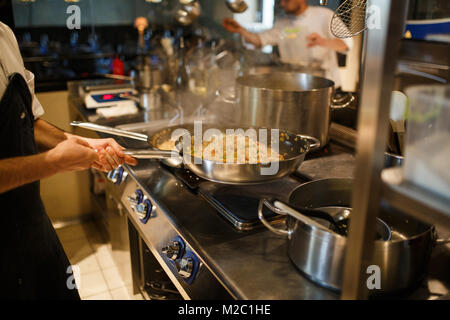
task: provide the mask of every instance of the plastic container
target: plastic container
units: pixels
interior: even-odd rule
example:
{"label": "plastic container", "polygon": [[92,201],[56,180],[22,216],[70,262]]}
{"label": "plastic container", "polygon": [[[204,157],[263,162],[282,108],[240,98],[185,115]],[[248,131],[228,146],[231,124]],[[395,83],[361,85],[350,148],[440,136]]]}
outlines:
{"label": "plastic container", "polygon": [[403,175],[404,179],[421,187],[425,188],[450,200],[450,85],[432,85],[430,86],[417,86],[411,87],[406,90],[406,94],[409,100],[409,106],[406,117],[407,122],[404,167],[404,171]]}

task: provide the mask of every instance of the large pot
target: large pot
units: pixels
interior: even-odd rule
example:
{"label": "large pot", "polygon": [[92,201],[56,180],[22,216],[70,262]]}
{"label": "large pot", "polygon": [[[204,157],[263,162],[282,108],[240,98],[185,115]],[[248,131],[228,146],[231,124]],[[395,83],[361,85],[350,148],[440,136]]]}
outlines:
{"label": "large pot", "polygon": [[[376,240],[374,244],[374,255],[370,264],[380,267],[381,289],[370,291],[369,294],[382,294],[398,292],[413,288],[420,283],[426,274],[428,264],[433,246],[437,243],[445,243],[449,240],[437,240],[434,228],[391,208],[382,208],[378,216],[382,220],[390,227],[391,236],[389,241]],[[287,221],[288,230],[278,229],[266,223],[262,215],[262,208],[264,204],[277,213],[291,214],[287,211],[281,211],[268,200],[264,199],[260,202],[258,215],[265,225],[274,232],[288,238],[288,254],[293,264],[311,280],[325,287],[340,290],[342,285],[344,262],[347,238],[336,233],[330,232],[311,223],[306,223],[289,215]],[[289,199],[289,203],[303,208],[350,207],[353,179],[324,179],[303,184],[292,192]]]}
{"label": "large pot", "polygon": [[355,98],[351,95],[344,101],[338,101],[333,98],[334,92],[334,82],[325,78],[315,76],[305,73],[279,72],[273,72],[264,74],[247,74],[236,79],[236,96],[241,108],[241,123],[249,126],[268,127],[274,127],[297,133],[313,136],[321,142],[321,146],[327,145],[329,138],[328,134],[330,123],[330,109],[347,107]]}

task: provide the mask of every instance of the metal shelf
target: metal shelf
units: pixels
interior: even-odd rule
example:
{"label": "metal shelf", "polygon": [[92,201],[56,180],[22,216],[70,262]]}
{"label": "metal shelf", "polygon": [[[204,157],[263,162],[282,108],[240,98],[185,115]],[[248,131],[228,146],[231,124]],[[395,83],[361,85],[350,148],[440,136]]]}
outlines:
{"label": "metal shelf", "polygon": [[392,206],[420,220],[434,225],[438,225],[450,230],[450,201],[423,188],[414,184],[408,182],[403,179],[402,168],[389,168],[382,171],[381,177],[383,182],[382,193],[382,198]]}

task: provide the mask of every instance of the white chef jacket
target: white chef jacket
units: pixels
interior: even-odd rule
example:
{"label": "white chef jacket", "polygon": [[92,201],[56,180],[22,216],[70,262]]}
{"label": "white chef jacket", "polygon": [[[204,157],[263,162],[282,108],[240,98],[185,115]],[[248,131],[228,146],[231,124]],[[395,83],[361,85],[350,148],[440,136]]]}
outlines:
{"label": "white chef jacket", "polygon": [[[278,45],[281,60],[285,63],[296,65],[307,66],[316,65],[325,70],[325,77],[334,81],[336,87],[340,87],[341,83],[336,53],[334,50],[318,46],[307,48],[307,36],[313,33],[317,33],[324,38],[337,38],[330,32],[330,25],[333,15],[333,11],[327,8],[316,6],[308,6],[306,10],[299,16],[288,15],[276,21],[273,28],[258,34],[262,42],[262,46],[271,45]],[[349,50],[352,46],[352,38],[343,39]]]}
{"label": "white chef jacket", "polygon": [[42,106],[35,95],[34,90],[34,74],[24,68],[23,60],[19,49],[17,41],[11,29],[0,21],[0,99],[2,98],[9,82],[8,79],[8,75],[15,73],[19,73],[23,76],[29,87],[32,98],[32,108],[35,119],[40,117],[45,113]]}

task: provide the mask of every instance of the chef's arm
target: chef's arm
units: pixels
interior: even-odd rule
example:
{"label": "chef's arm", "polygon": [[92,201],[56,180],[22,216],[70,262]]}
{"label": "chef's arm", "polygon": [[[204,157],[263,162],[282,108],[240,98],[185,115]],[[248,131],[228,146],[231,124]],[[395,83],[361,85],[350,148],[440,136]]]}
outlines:
{"label": "chef's arm", "polygon": [[76,171],[87,169],[91,167],[99,158],[98,154],[85,141],[75,138],[69,138],[56,146],[56,147],[46,152],[35,155],[9,158],[0,160],[0,193],[6,192],[32,182],[49,177],[59,172]]}
{"label": "chef's arm", "polygon": [[254,45],[255,47],[260,48],[262,47],[262,42],[260,37],[258,34],[252,33],[243,28],[242,29],[239,33],[245,40],[245,41],[250,43]]}
{"label": "chef's arm", "polygon": [[344,53],[348,51],[348,47],[343,40],[339,39],[325,39],[325,44],[324,46],[336,51],[340,53]]}
{"label": "chef's arm", "polygon": [[61,142],[69,138],[71,135],[41,119],[37,119],[34,124],[34,128],[35,140],[38,146],[40,151],[47,151],[55,147]]}
{"label": "chef's arm", "polygon": [[334,38],[325,38],[320,35],[317,33],[313,33],[307,36],[308,43],[308,47],[320,46],[334,50],[340,53],[344,53],[348,51],[349,48],[343,40]]}
{"label": "chef's arm", "polygon": [[222,24],[225,29],[230,32],[239,34],[244,38],[246,42],[248,42],[252,44],[258,48],[262,48],[262,42],[260,37],[258,34],[252,33],[248,31],[232,18],[225,18]]}
{"label": "chef's arm", "polygon": [[99,170],[107,172],[112,170],[125,163],[132,165],[137,165],[137,160],[129,156],[124,155],[123,151],[123,147],[118,144],[113,138],[103,139],[94,139],[86,138],[71,134],[64,131],[41,119],[35,120],[35,140],[40,150],[46,151],[56,147],[61,142],[71,138],[74,138],[82,140],[90,145],[90,147],[98,152],[100,159],[93,164],[93,167]]}

